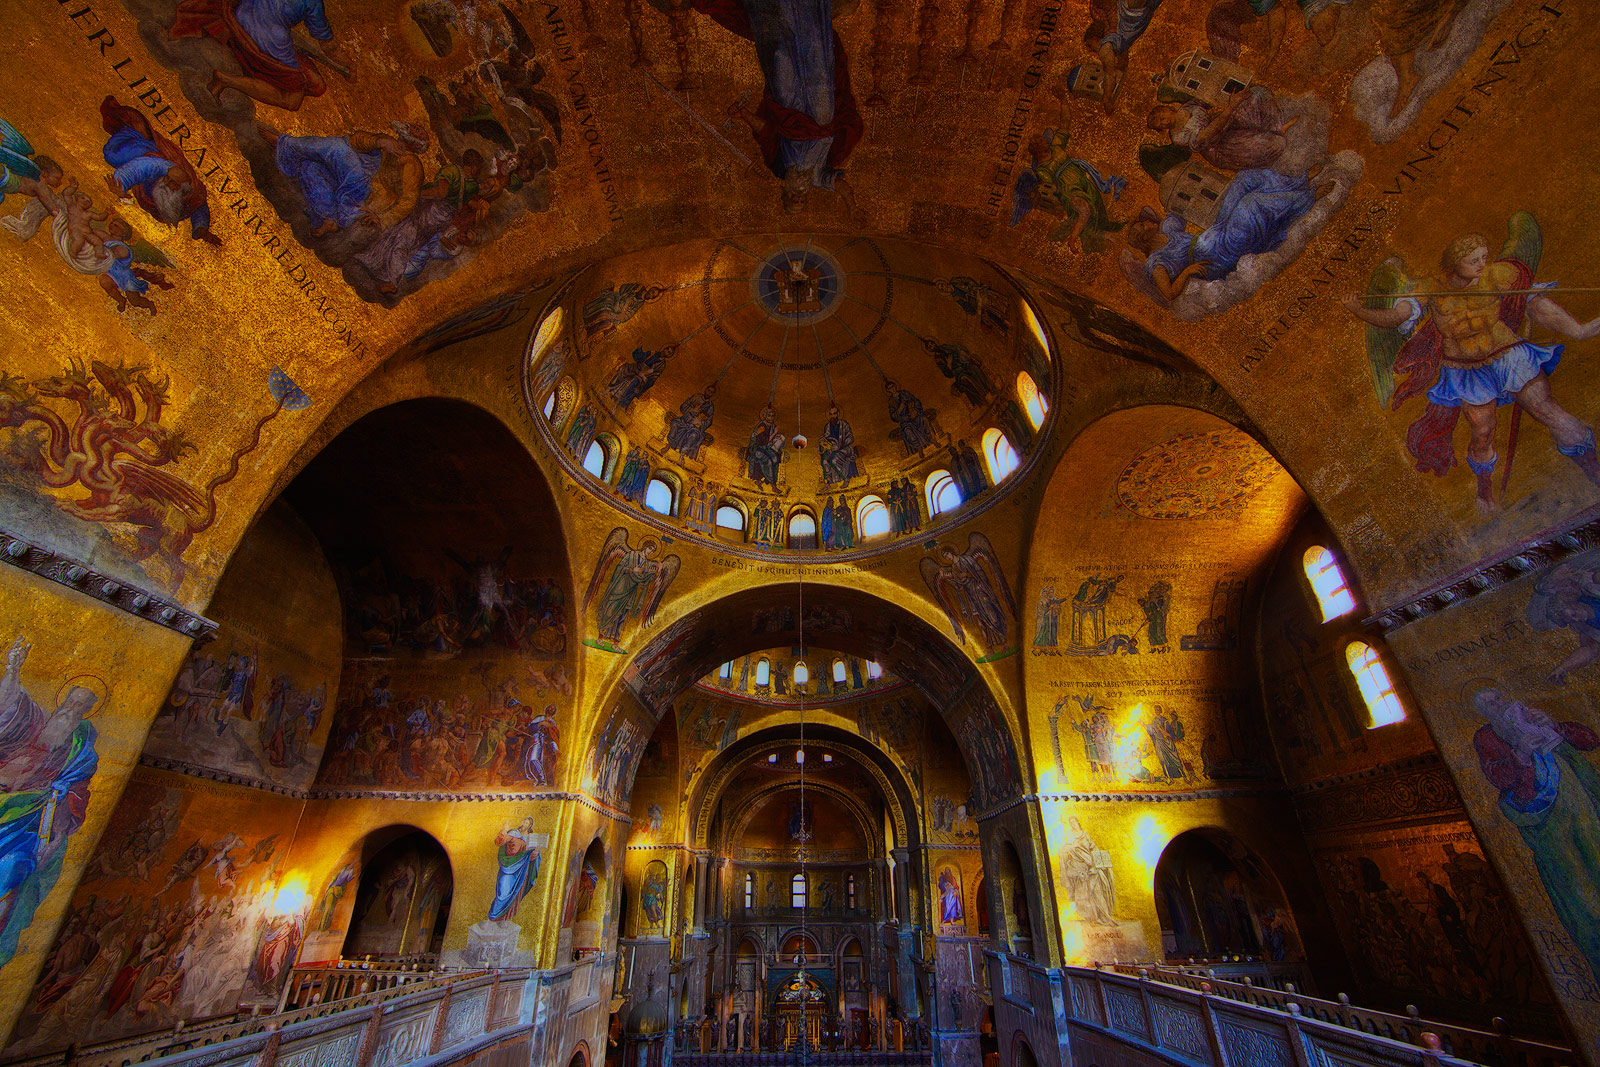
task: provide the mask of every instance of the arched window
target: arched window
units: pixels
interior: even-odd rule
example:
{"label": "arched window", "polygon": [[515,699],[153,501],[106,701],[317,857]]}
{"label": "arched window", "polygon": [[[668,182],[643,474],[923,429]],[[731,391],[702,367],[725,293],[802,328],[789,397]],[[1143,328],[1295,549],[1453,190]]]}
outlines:
{"label": "arched window", "polygon": [[721,680],[731,680],[732,676],[733,665],[731,661],[726,661],[719,669],[718,675]]}
{"label": "arched window", "polygon": [[762,658],[757,664],[755,674],[755,684],[758,686],[766,686],[770,684],[770,669],[769,662],[766,658]]}
{"label": "arched window", "polygon": [[856,908],[856,879],[854,873],[848,873],[846,879],[846,890],[847,906],[852,910]]}
{"label": "arched window", "polygon": [[804,909],[807,905],[807,883],[804,873],[796,873],[791,880],[791,899],[792,907],[796,909]]}
{"label": "arched window", "polygon": [[1348,613],[1355,609],[1355,602],[1336,558],[1330,550],[1322,546],[1311,546],[1303,556],[1303,566],[1307,577],[1318,600],[1325,622]]}
{"label": "arched window", "polygon": [[528,367],[533,367],[541,360],[558,336],[564,324],[565,313],[563,307],[557,304],[540,322],[531,339],[528,352]]}
{"label": "arched window", "polygon": [[883,499],[876,495],[866,495],[859,500],[856,507],[856,526],[858,539],[864,540],[888,534],[891,528],[889,511]]}
{"label": "arched window", "polygon": [[645,494],[644,505],[647,509],[666,516],[673,516],[676,512],[676,501],[672,486],[662,478],[654,477],[648,483]]}
{"label": "arched window", "polygon": [[715,515],[716,527],[742,533],[745,529],[745,515],[737,506],[724,502],[718,506]]}
{"label": "arched window", "polygon": [[800,550],[813,549],[817,548],[817,528],[815,518],[808,510],[799,509],[790,517],[788,529],[788,548]]}
{"label": "arched window", "polygon": [[867,676],[868,680],[878,680],[882,675],[882,666],[875,660],[867,662]]}
{"label": "arched window", "polygon": [[1363,641],[1353,641],[1346,647],[1346,659],[1371,716],[1371,729],[1404,721],[1407,716],[1394,689],[1388,673],[1374,648]]}
{"label": "arched window", "polygon": [[796,686],[803,686],[807,684],[809,680],[809,672],[807,664],[803,661],[799,661],[794,665],[793,672],[793,681]]}
{"label": "arched window", "polygon": [[1029,303],[1025,299],[1020,301],[1024,319],[1034,339],[1043,353],[1049,358],[1052,356],[1050,342],[1041,322]]}
{"label": "arched window", "polygon": [[553,408],[547,410],[547,420],[552,428],[559,429],[566,423],[575,406],[578,393],[577,384],[571,376],[564,376],[558,383],[552,395],[555,400]]}
{"label": "arched window", "polygon": [[1040,429],[1050,408],[1048,402],[1040,391],[1031,375],[1025,372],[1019,372],[1016,384],[1018,398],[1034,429]]}
{"label": "arched window", "polygon": [[746,873],[744,883],[744,906],[746,910],[752,910],[754,906],[755,880],[753,873]]}
{"label": "arched window", "polygon": [[542,410],[545,418],[549,421],[554,411],[556,403],[556,392],[553,391],[547,398]]}
{"label": "arched window", "polygon": [[836,683],[845,683],[847,680],[847,675],[845,663],[842,659],[837,659],[833,662],[832,669],[832,680]]}
{"label": "arched window", "polygon": [[605,469],[609,458],[602,442],[598,439],[591,442],[582,464],[584,470],[597,478],[604,478]]}
{"label": "arched window", "polygon": [[948,470],[938,469],[929,474],[925,484],[926,496],[930,518],[959,507],[962,502],[962,497],[959,487]]}
{"label": "arched window", "polygon": [[989,428],[982,438],[983,450],[991,481],[997,485],[1019,466],[1020,460],[1012,444],[1002,431],[996,428]]}

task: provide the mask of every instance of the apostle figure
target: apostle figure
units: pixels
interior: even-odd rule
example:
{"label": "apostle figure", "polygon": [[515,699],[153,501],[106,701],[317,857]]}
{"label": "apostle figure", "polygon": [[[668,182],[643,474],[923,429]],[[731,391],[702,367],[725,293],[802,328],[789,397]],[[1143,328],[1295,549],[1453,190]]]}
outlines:
{"label": "apostle figure", "polygon": [[86,719],[99,699],[92,690],[73,684],[52,712],[35,701],[21,683],[20,670],[33,646],[19,636],[9,649],[5,673],[0,679],[0,966],[11,960],[22,932],[32,922],[35,909],[57,882],[69,837],[83,824],[89,802],[91,780],[98,766],[95,726]]}
{"label": "apostle figure", "polygon": [[633,401],[648,392],[662,373],[665,363],[676,351],[677,345],[670,345],[659,351],[651,351],[642,347],[636,347],[629,358],[624,358],[613,372],[607,384],[607,391],[613,403],[625,411],[629,409]]}
{"label": "apostle figure", "polygon": [[775,426],[775,410],[770,405],[762,410],[760,421],[750,434],[744,457],[749,478],[759,486],[766,484],[776,489],[778,485],[778,474],[782,459],[782,451],[787,439]]}
{"label": "apostle figure", "polygon": [[959,344],[943,344],[926,337],[923,341],[924,348],[933,358],[940,372],[952,382],[951,391],[966,398],[972,407],[980,408],[987,404],[993,393],[993,386],[980,361],[966,346]]}
{"label": "apostle figure", "polygon": [[1068,897],[1084,920],[1101,925],[1114,925],[1115,889],[1109,859],[1097,846],[1075,815],[1069,819],[1068,836],[1063,863],[1063,873]]}
{"label": "apostle figure", "polygon": [[566,434],[565,443],[570,454],[581,463],[586,457],[589,447],[593,442],[596,431],[596,416],[592,405],[586,404],[580,408]]}
{"label": "apostle figure", "polygon": [[832,524],[835,547],[842,550],[848,550],[854,548],[854,537],[851,512],[842,494],[833,510],[833,520]]}
{"label": "apostle figure", "polygon": [[656,299],[665,292],[665,287],[628,282],[618,286],[613,283],[583,306],[583,319],[586,338],[610,334],[633,317],[645,304]]}
{"label": "apostle figure", "polygon": [[679,414],[669,419],[666,440],[667,448],[676,451],[685,459],[697,459],[700,449],[714,440],[709,432],[714,413],[715,383],[711,383],[699,393],[692,395],[680,404]]}
{"label": "apostle figure", "polygon": [[953,869],[945,868],[939,873],[938,884],[942,924],[958,924],[964,922],[964,911],[959,880]]}
{"label": "apostle figure", "polygon": [[1499,804],[1502,815],[1522,834],[1556,915],[1591,968],[1600,974],[1600,860],[1594,847],[1600,836],[1600,775],[1584,753],[1600,748],[1600,737],[1579,722],[1555,722],[1543,711],[1516,701],[1492,687],[1483,687],[1471,696],[1474,710],[1487,721],[1472,739],[1485,778],[1500,791]]}
{"label": "apostle figure", "polygon": [[495,884],[495,894],[488,913],[489,921],[499,921],[510,917],[532,886],[538,874],[542,854],[534,833],[534,819],[530,816],[523,819],[517,828],[503,831],[496,836],[499,868]]}
{"label": "apostle figure", "polygon": [[752,109],[742,100],[729,109],[730,116],[749,125],[765,163],[782,184],[782,203],[787,212],[804,210],[810,189],[819,188],[837,192],[853,215],[856,211],[853,193],[842,168],[865,128],[850,86],[847,51],[832,27],[833,7],[831,0],[691,0],[691,5],[733,33],[753,43],[764,80],[763,99]]}
{"label": "apostle figure", "polygon": [[844,483],[858,476],[857,453],[851,426],[842,416],[837,405],[829,408],[829,416],[819,440],[818,453],[824,484],[830,486]]}
{"label": "apostle figure", "polygon": [[930,414],[925,412],[922,403],[907,390],[900,389],[895,381],[886,379],[885,384],[890,418],[897,424],[898,430],[892,431],[891,436],[898,436],[906,450],[907,455],[915,455],[933,443],[933,435],[930,423]]}

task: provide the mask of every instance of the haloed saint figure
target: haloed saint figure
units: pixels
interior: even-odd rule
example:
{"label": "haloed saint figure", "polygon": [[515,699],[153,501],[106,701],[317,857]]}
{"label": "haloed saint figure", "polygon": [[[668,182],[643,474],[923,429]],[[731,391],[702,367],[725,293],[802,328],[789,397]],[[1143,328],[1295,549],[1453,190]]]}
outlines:
{"label": "haloed saint figure", "polygon": [[54,710],[39,704],[22,684],[20,673],[33,646],[20,635],[9,648],[4,675],[0,677],[0,967],[13,958],[20,935],[32,921],[36,909],[58,880],[69,837],[84,823],[90,798],[91,780],[97,768],[96,728],[88,719],[99,698],[91,689],[70,684]]}

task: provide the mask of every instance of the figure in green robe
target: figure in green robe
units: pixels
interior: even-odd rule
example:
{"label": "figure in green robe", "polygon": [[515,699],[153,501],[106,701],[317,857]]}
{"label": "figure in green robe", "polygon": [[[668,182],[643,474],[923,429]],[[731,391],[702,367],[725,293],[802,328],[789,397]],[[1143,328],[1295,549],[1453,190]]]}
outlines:
{"label": "figure in green robe", "polygon": [[1497,689],[1485,687],[1473,694],[1474,709],[1488,722],[1474,734],[1474,744],[1484,776],[1500,791],[1501,814],[1520,831],[1556,913],[1596,976],[1600,978],[1600,774],[1583,754],[1600,747],[1600,736],[1577,722],[1554,722],[1546,713],[1505,696]]}

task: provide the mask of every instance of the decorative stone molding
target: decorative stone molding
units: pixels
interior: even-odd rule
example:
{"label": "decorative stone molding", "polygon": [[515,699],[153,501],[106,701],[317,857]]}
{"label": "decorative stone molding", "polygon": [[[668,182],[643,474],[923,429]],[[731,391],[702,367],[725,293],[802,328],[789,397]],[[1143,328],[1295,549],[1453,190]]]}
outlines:
{"label": "decorative stone molding", "polygon": [[1465,818],[1458,792],[1446,767],[1436,754],[1431,753],[1348,774],[1335,776],[1295,787],[1291,790],[1302,827],[1309,833],[1452,815]]}
{"label": "decorative stone molding", "polygon": [[214,631],[218,624],[185,608],[169,598],[121,579],[105,575],[88,564],[0,529],[0,561],[75,590],[127,613],[176,631],[190,638],[204,637]]}
{"label": "decorative stone molding", "polygon": [[632,823],[631,815],[602,804],[585,794],[556,791],[522,792],[433,792],[346,788],[299,788],[148,754],[140,756],[140,765],[203,779],[254,788],[301,800],[354,799],[371,799],[428,802],[507,802],[553,800],[577,803],[605,817],[628,824]]}
{"label": "decorative stone molding", "polygon": [[1402,603],[1378,612],[1363,621],[1387,634],[1471,598],[1498,588],[1528,574],[1548,567],[1576,554],[1600,546],[1600,518],[1592,518],[1560,532],[1543,535],[1506,550],[1482,565],[1434,586]]}
{"label": "decorative stone molding", "polygon": [[1239,797],[1280,797],[1287,791],[1280,786],[1258,786],[1254,787],[1235,787],[1157,792],[1121,792],[1024,794],[979,813],[976,817],[979,822],[992,819],[1025,803],[1051,801],[1090,803],[1115,802],[1163,803]]}

